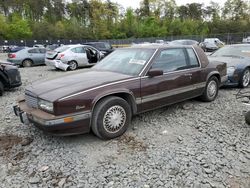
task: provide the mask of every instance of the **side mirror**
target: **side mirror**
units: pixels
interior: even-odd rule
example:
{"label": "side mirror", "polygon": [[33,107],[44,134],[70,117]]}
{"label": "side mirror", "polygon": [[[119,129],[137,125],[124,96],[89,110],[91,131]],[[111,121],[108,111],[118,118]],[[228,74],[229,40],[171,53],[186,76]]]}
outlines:
{"label": "side mirror", "polygon": [[155,69],[150,69],[147,74],[149,77],[154,77],[163,75],[163,70]]}

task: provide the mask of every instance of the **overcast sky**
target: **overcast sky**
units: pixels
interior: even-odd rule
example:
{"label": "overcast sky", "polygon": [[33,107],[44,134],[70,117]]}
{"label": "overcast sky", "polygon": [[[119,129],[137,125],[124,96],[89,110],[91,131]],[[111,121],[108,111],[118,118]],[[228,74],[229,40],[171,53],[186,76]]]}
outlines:
{"label": "overcast sky", "polygon": [[[134,8],[138,8],[139,6],[139,2],[140,4],[141,0],[112,0],[113,2],[117,2],[117,3],[122,5],[125,8],[131,7]],[[176,0],[177,5],[182,5],[184,4],[196,2],[197,3],[205,3],[203,4],[208,5],[210,1],[208,0]],[[224,4],[226,0],[214,0],[212,1],[217,2],[221,5],[223,5]]]}

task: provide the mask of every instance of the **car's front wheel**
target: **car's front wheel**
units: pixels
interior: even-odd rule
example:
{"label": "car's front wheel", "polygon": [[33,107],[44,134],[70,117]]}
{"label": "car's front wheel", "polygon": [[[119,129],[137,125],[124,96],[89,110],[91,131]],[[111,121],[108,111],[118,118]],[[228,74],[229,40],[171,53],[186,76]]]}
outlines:
{"label": "car's front wheel", "polygon": [[250,71],[248,68],[244,70],[240,80],[239,85],[240,87],[244,88],[248,86],[250,82]]}
{"label": "car's front wheel", "polygon": [[201,97],[202,100],[206,102],[209,102],[214,101],[218,94],[219,86],[219,82],[217,78],[218,77],[212,76],[207,82],[205,89]]}
{"label": "car's front wheel", "polygon": [[102,99],[103,100],[99,101],[94,110],[92,118],[92,130],[96,136],[97,136],[102,139],[110,139],[118,137],[122,135],[127,129],[130,123],[132,114],[130,106],[127,101],[119,97],[113,96]]}

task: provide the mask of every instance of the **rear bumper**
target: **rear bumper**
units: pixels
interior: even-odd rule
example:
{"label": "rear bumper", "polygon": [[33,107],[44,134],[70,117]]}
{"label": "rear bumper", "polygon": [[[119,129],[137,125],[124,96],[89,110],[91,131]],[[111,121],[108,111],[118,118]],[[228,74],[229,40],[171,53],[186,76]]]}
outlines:
{"label": "rear bumper", "polygon": [[55,60],[45,59],[45,64],[48,66],[60,69],[66,71],[68,69],[69,65],[68,66],[65,62],[64,64],[61,60]]}
{"label": "rear bumper", "polygon": [[64,136],[80,134],[87,133],[90,131],[90,118],[91,114],[90,112],[86,112],[70,114],[61,116],[55,116],[47,113],[38,109],[34,109],[27,106],[25,102],[26,101],[20,101],[17,106],[13,106],[13,109],[16,116],[19,116],[20,120],[23,124],[27,124],[32,123],[38,128],[44,131],[54,135],[59,135]]}
{"label": "rear bumper", "polygon": [[15,59],[7,58],[7,61],[17,65],[22,65],[22,60],[18,59]]}

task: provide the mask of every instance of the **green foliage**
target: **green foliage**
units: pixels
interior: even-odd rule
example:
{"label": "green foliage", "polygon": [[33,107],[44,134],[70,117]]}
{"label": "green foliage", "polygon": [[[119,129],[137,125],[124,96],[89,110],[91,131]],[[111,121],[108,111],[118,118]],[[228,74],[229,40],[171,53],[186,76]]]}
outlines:
{"label": "green foliage", "polygon": [[221,33],[249,32],[250,24],[250,6],[247,0],[227,0],[224,7],[220,7],[218,3],[212,2],[206,7],[198,3],[192,3],[185,5],[177,6],[175,0],[141,0],[141,7],[135,10],[131,8],[125,10],[120,6],[110,0],[73,0],[69,1],[61,0],[41,0],[37,1],[31,0],[6,0],[0,2],[0,39],[27,39],[29,38],[40,39],[115,39],[145,37],[163,37],[171,35],[203,35]]}

